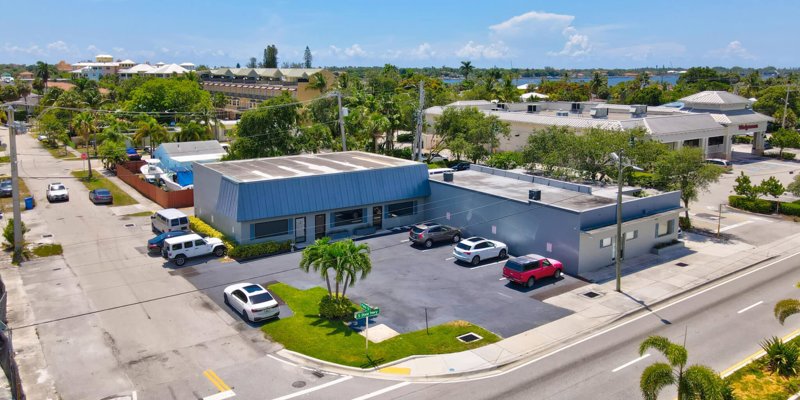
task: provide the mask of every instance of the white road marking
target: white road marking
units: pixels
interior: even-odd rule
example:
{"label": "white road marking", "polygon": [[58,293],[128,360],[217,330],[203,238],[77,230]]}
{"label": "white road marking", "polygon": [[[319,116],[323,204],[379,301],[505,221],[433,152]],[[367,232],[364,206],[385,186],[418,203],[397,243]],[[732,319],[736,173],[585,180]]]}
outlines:
{"label": "white road marking", "polygon": [[227,390],[229,391],[220,392],[210,396],[204,397],[203,400],[223,400],[235,397],[235,393],[231,390]]}
{"label": "white road marking", "polygon": [[422,250],[422,254],[423,253],[430,251],[430,249],[425,249],[427,250]]}
{"label": "white road marking", "polygon": [[504,262],[502,261],[499,261],[495,262],[479,266],[469,268],[471,269],[469,270],[474,270],[482,268],[489,266],[495,265]]}
{"label": "white road marking", "polygon": [[501,281],[508,279],[505,277],[503,277],[498,280]]}
{"label": "white road marking", "polygon": [[405,243],[411,241],[408,239],[404,239],[406,240],[401,240],[400,243]]}
{"label": "white road marking", "polygon": [[759,301],[759,302],[744,308],[738,311],[737,314],[740,314],[749,310],[763,303],[763,301]]}
{"label": "white road marking", "polygon": [[448,257],[450,258],[446,258],[445,261],[449,261],[455,259],[455,257]]}
{"label": "white road marking", "polygon": [[131,395],[131,399],[133,400],[137,400],[138,398],[137,391],[132,391]]}
{"label": "white road marking", "polygon": [[499,292],[495,292],[499,295],[507,298],[513,298],[510,296]]}
{"label": "white road marking", "polygon": [[271,354],[268,354],[267,357],[271,358],[277,361],[293,367],[298,367],[298,365],[296,365],[288,361],[277,357]]}
{"label": "white road marking", "polygon": [[352,379],[352,376],[344,376],[340,378],[314,387],[313,387],[293,393],[280,397],[273,399],[276,400],[285,400],[301,396],[335,385],[346,381]]}
{"label": "white road marking", "polygon": [[728,231],[729,230],[746,225],[755,222],[751,220],[747,220],[742,222],[724,227],[720,229],[720,232]]}
{"label": "white road marking", "polygon": [[629,366],[650,356],[650,354],[648,353],[640,357],[622,365],[612,370],[612,373],[618,372],[620,370]]}
{"label": "white road marking", "polygon": [[365,400],[384,394],[389,392],[406,386],[412,383],[407,381],[406,382],[402,382],[385,388],[365,395],[352,399],[354,400]]}
{"label": "white road marking", "polygon": [[758,217],[751,217],[752,220],[756,220],[757,221],[771,223],[775,222],[774,220]]}
{"label": "white road marking", "polygon": [[611,327],[602,330],[594,334],[567,345],[518,365],[514,367],[503,371],[497,374],[462,380],[434,381],[426,382],[431,384],[448,383],[458,383],[468,381],[475,381],[492,378],[508,374],[561,352],[628,325],[639,320],[657,313],[663,310],[686,301],[722,286],[750,275],[797,256],[800,255],[800,252],[796,252],[777,260],[728,279],[713,285],[700,291],[675,301],[653,309],[638,316]]}

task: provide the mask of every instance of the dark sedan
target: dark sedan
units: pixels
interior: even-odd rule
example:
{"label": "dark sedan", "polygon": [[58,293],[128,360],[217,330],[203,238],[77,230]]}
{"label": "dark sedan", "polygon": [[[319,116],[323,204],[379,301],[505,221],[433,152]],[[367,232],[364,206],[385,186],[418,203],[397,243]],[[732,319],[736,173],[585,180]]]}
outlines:
{"label": "dark sedan", "polygon": [[110,191],[107,189],[99,188],[101,189],[94,189],[89,192],[89,197],[91,201],[95,204],[113,204],[113,197]]}
{"label": "dark sedan", "polygon": [[12,181],[10,179],[6,180],[0,181],[0,197],[11,197],[12,195]]}
{"label": "dark sedan", "polygon": [[192,233],[188,231],[172,231],[170,232],[165,232],[154,237],[148,241],[148,247],[147,245],[149,251],[157,251],[160,253],[165,239],[174,237],[181,236]]}

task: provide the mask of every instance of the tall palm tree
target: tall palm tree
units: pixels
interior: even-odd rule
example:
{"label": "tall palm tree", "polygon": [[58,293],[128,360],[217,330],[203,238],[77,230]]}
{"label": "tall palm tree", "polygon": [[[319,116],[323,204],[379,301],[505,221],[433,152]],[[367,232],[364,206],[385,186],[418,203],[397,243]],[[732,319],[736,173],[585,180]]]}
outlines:
{"label": "tall palm tree", "polygon": [[340,282],[343,283],[343,289],[340,297],[344,298],[348,287],[355,285],[356,281],[365,279],[371,271],[372,264],[371,263],[369,246],[365,243],[356,245],[351,238],[332,244],[332,250],[336,263],[334,267],[337,294]]}
{"label": "tall palm tree", "polygon": [[42,61],[38,61],[35,68],[36,76],[42,80],[44,85],[44,92],[47,93],[47,83],[52,73],[54,73],[54,67]]}
{"label": "tall palm tree", "polygon": [[650,349],[656,350],[663,354],[667,362],[657,362],[649,366],[643,371],[640,381],[640,389],[645,400],[657,400],[659,394],[663,388],[673,385],[677,385],[677,400],[692,400],[696,399],[713,400],[724,400],[726,388],[719,374],[709,367],[702,365],[692,365],[687,367],[688,351],[682,346],[671,342],[668,338],[660,336],[650,336],[640,344],[639,353],[641,357]]}
{"label": "tall palm tree", "polygon": [[183,142],[207,140],[211,135],[211,130],[210,126],[202,124],[196,121],[192,120],[187,122],[179,124],[180,130],[175,133],[175,139],[179,142]]}
{"label": "tall palm tree", "polygon": [[468,80],[470,74],[474,71],[474,67],[471,63],[471,61],[461,61],[461,67],[460,65],[459,70],[464,76],[464,81]]}
{"label": "tall palm tree", "polygon": [[376,154],[378,151],[378,139],[386,134],[386,133],[390,127],[390,120],[381,113],[374,112],[369,115],[365,122],[365,128],[372,137],[373,143],[373,150]]}
{"label": "tall palm tree", "polygon": [[332,255],[330,250],[331,242],[330,237],[325,237],[315,240],[315,242],[304,249],[302,253],[299,268],[305,272],[313,271],[319,273],[325,279],[330,298],[334,298],[330,281],[330,273],[333,263]]}
{"label": "tall palm tree", "polygon": [[[97,128],[96,124],[96,120],[93,114],[87,111],[84,111],[74,117],[71,123],[74,131],[80,135],[84,140],[85,147],[88,153],[89,137],[96,132]],[[87,157],[88,165],[88,176],[90,180],[92,178],[91,157]]]}
{"label": "tall palm tree", "polygon": [[159,124],[155,118],[149,116],[144,119],[139,121],[133,138],[136,143],[143,144],[144,138],[148,138],[149,145],[152,153],[154,143],[162,143],[168,139],[168,131],[163,125]]}

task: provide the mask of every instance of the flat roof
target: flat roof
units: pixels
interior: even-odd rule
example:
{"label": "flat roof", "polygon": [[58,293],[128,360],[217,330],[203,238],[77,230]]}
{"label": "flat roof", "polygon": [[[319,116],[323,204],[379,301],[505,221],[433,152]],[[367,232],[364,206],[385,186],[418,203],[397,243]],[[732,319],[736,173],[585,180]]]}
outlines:
{"label": "flat roof", "polygon": [[395,158],[377,154],[358,151],[341,152],[311,154],[242,160],[207,163],[202,165],[213,170],[230,179],[241,182],[251,182],[308,176],[370,170],[420,164],[410,160]]}
{"label": "flat roof", "polygon": [[[582,211],[616,203],[614,198],[606,197],[559,188],[477,171],[466,170],[455,172],[453,182],[444,182],[444,174],[430,175],[429,180],[445,183],[488,194],[525,202],[529,201],[529,190],[536,189],[541,190],[541,200],[536,202],[576,211]],[[632,198],[629,196],[623,196],[623,200]]]}

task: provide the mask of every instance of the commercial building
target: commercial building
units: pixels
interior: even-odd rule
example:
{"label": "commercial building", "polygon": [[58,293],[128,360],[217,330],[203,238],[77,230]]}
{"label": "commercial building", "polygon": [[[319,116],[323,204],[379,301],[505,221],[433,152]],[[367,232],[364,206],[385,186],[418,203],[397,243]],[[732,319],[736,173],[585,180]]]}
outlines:
{"label": "commercial building", "polygon": [[758,145],[763,153],[763,134],[766,129],[766,124],[771,118],[750,109],[748,100],[726,92],[702,92],[683,99],[679,102],[664,106],[623,105],[593,102],[544,102],[522,103],[497,103],[485,101],[466,101],[456,102],[443,107],[439,106],[426,109],[425,113],[429,128],[426,143],[431,141],[430,134],[436,119],[449,107],[461,108],[474,107],[489,115],[496,116],[510,125],[511,133],[510,138],[501,138],[498,150],[519,150],[526,145],[529,136],[536,130],[554,126],[563,126],[573,129],[579,133],[593,128],[615,130],[643,129],[651,139],[659,141],[674,149],[684,146],[701,147],[708,158],[730,159],[733,136],[740,134],[756,134]]}
{"label": "commercial building", "polygon": [[[195,214],[225,234],[242,243],[290,240],[301,248],[326,235],[335,239],[366,234],[427,221],[432,221],[459,227],[466,236],[481,236],[506,242],[512,254],[538,253],[562,260],[568,273],[579,274],[612,264],[614,259],[616,212],[616,189],[580,185],[478,166],[469,171],[430,175],[425,164],[363,152],[343,152],[200,164],[194,165]],[[670,242],[677,238],[678,216],[681,209],[679,192],[659,193],[640,198],[631,195],[638,189],[627,188],[623,197],[623,231],[626,239],[623,248],[626,258],[650,252],[657,244]]]}
{"label": "commercial building", "polygon": [[300,101],[310,100],[321,95],[321,91],[309,87],[311,76],[318,73],[325,77],[327,84],[332,86],[335,77],[330,71],[323,69],[269,68],[219,68],[205,71],[200,74],[203,81],[203,88],[212,93],[221,93],[225,95],[227,102],[228,119],[236,119],[244,111],[256,107],[265,100],[288,93]]}
{"label": "commercial building", "polygon": [[241,243],[291,240],[301,248],[324,236],[338,238],[372,233],[378,230],[407,225],[421,220],[420,205],[430,194],[427,165],[419,163],[370,153],[351,151],[338,153],[314,154],[202,164],[194,164],[194,194],[195,214],[217,229]]}
{"label": "commercial building", "polygon": [[160,160],[161,167],[164,171],[168,171],[177,175],[174,181],[183,186],[192,185],[194,180],[193,175],[193,166],[198,165],[203,163],[216,162],[222,159],[227,153],[218,141],[214,140],[206,141],[180,142],[163,143],[158,146],[153,153],[153,158]]}

